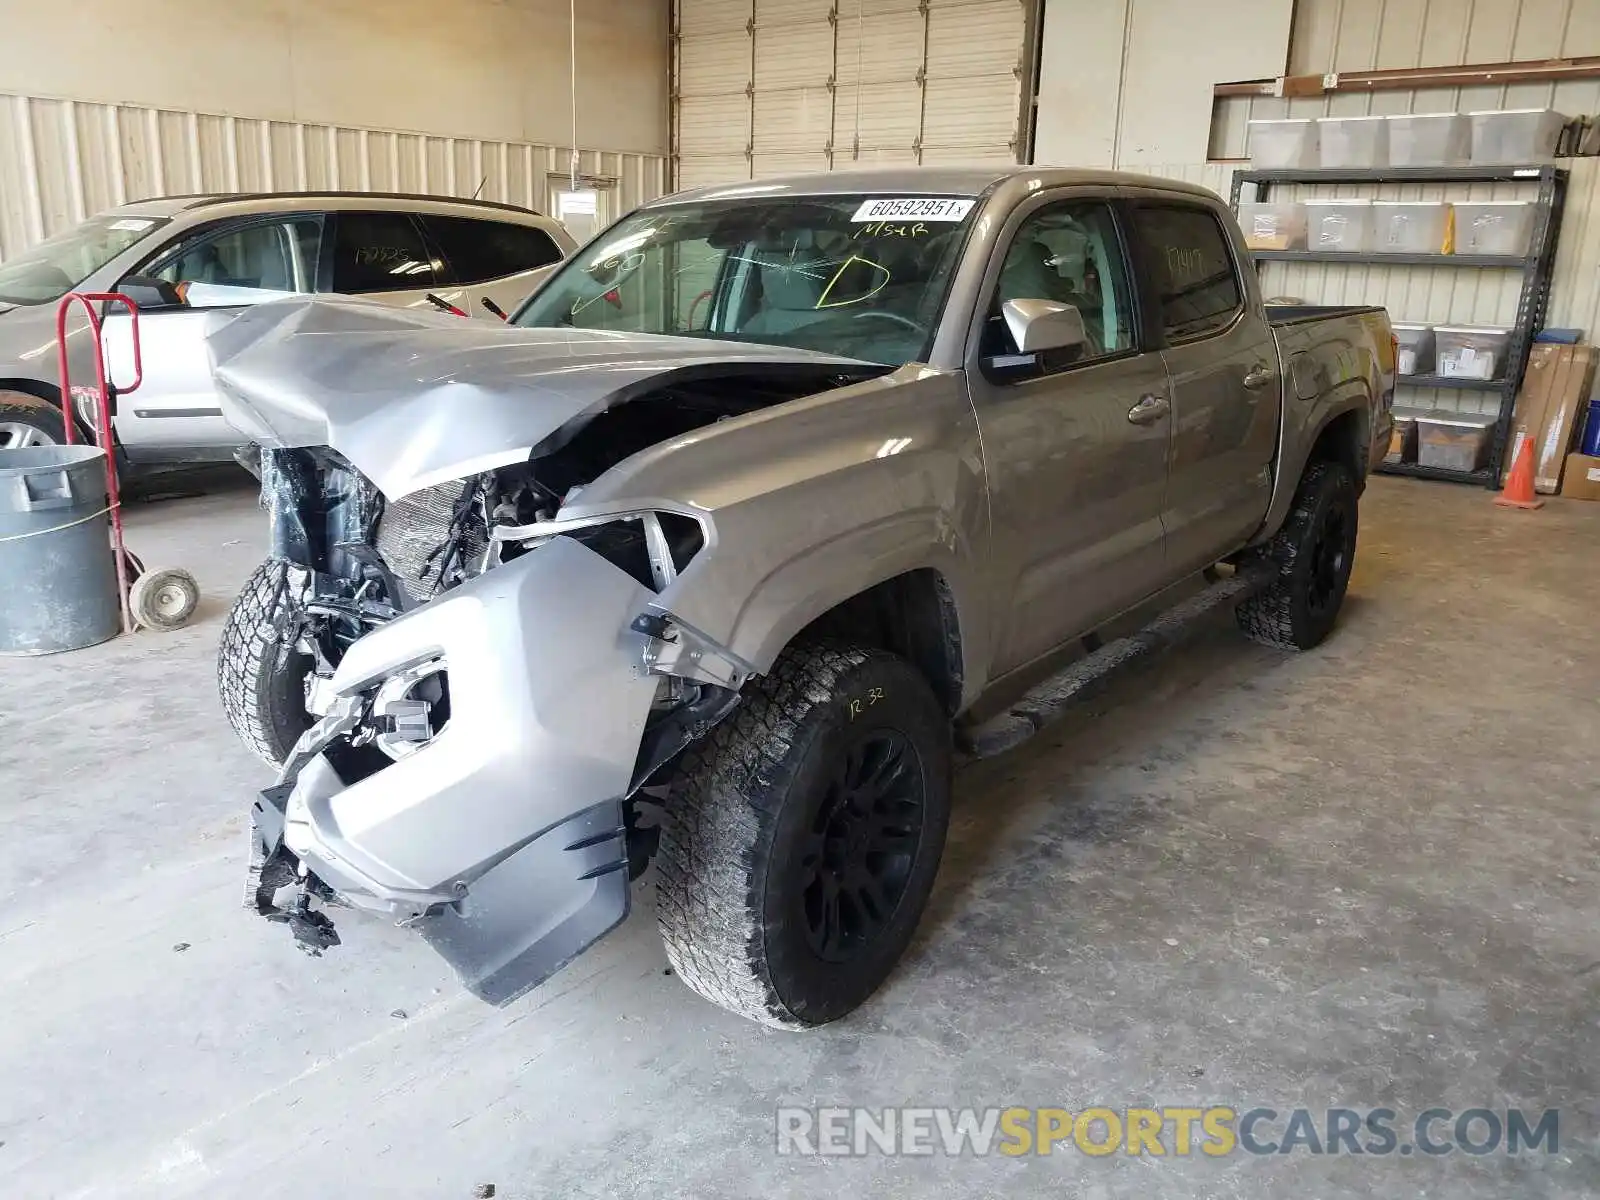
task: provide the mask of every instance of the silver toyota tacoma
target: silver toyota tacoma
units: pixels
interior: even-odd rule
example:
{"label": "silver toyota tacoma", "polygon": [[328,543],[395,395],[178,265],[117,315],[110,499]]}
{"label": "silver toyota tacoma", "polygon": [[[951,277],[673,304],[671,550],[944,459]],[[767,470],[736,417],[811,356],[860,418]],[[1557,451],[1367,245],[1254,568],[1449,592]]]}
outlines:
{"label": "silver toyota tacoma", "polygon": [[[1355,556],[1358,498],[1388,439],[1395,347],[1382,309],[1265,309],[1232,214],[1203,189],[1129,174],[1016,168],[836,173],[685,192],[633,212],[572,258],[502,328],[335,299],[282,300],[220,323],[209,340],[229,420],[258,444],[273,547],[229,615],[218,660],[222,696],[233,727],[280,775],[254,802],[250,904],[317,953],[338,941],[331,912],[362,908],[416,930],[482,999],[503,1004],[544,980],[626,917],[632,881],[654,860],[657,914],[669,961],[686,984],[721,1006],[774,1026],[820,1025],[858,1007],[889,976],[925,908],[946,836],[953,756],[997,753],[1029,736],[1113,667],[1168,643],[1203,610],[1234,605],[1245,633],[1283,648],[1314,648],[1334,626]],[[1126,637],[1106,629],[1160,614]]]}

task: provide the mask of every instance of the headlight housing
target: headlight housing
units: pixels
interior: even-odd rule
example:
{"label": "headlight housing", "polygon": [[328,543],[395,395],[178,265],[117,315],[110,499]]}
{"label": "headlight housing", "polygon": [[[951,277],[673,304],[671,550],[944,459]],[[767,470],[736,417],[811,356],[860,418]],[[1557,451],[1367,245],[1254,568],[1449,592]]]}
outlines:
{"label": "headlight housing", "polygon": [[491,531],[491,562],[507,556],[504,547],[515,546],[522,550],[532,549],[556,536],[566,536],[576,540],[658,593],[672,583],[711,539],[706,518],[675,511],[646,509],[570,518],[560,518],[518,526],[500,526]]}

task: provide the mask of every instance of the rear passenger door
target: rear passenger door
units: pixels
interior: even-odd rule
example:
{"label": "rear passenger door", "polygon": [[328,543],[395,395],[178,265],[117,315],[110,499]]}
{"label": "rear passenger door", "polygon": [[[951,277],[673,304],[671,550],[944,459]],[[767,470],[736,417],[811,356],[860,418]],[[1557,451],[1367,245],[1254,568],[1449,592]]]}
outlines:
{"label": "rear passenger door", "polygon": [[1167,496],[1163,517],[1167,540],[1167,570],[1174,577],[1200,569],[1239,549],[1264,519],[1269,505],[1282,399],[1276,349],[1270,328],[1241,280],[1243,266],[1223,210],[1206,202],[1165,198],[1131,203],[1132,238],[1139,260],[1143,294],[1150,303],[1152,334],[1159,341],[1171,386],[1171,440]]}
{"label": "rear passenger door", "polygon": [[466,289],[449,285],[443,262],[424,236],[416,218],[403,211],[339,211],[331,214],[331,266],[325,274],[323,290],[346,295],[361,296],[400,306],[435,308],[425,297],[430,292],[465,310]]}
{"label": "rear passenger door", "polygon": [[452,282],[465,288],[467,303],[460,305],[476,317],[492,317],[481,302],[487,297],[509,314],[552,272],[565,256],[562,249],[548,232],[534,226],[494,220],[429,214],[421,218],[435,245],[439,248]]}

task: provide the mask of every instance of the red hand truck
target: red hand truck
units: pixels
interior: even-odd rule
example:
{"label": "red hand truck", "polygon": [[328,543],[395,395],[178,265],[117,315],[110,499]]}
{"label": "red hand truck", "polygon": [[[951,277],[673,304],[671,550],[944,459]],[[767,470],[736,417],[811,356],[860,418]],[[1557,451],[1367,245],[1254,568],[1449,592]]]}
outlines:
{"label": "red hand truck", "polygon": [[87,317],[92,344],[95,377],[92,392],[95,408],[90,422],[96,446],[104,452],[111,544],[114,556],[123,633],[131,633],[136,624],[158,629],[173,629],[187,622],[198,604],[199,588],[192,574],[174,567],[149,572],[125,547],[111,407],[111,387],[105,362],[100,305],[122,305],[130,313],[134,379],[128,387],[118,389],[119,396],[135,392],[143,383],[138,305],[124,294],[69,292],[60,299],[57,311],[58,368],[65,442],[76,444],[77,405],[70,374],[67,334],[67,321],[74,306],[80,303]]}

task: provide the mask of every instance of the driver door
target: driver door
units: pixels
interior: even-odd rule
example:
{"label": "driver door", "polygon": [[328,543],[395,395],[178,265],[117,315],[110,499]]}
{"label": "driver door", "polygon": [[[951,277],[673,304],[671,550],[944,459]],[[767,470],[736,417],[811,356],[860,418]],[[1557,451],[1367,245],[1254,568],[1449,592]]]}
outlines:
{"label": "driver door", "polygon": [[[140,310],[139,329],[143,382],[135,392],[118,398],[115,423],[118,436],[132,459],[223,456],[242,439],[223,419],[204,339],[212,310],[230,310],[315,289],[323,220],[318,213],[227,221],[179,242],[135,273],[178,285],[187,298],[182,306]],[[126,310],[117,305],[107,309],[102,334],[110,377],[121,382],[134,378],[132,324]]]}
{"label": "driver door", "polygon": [[[1114,198],[1076,192],[1068,199],[1043,195],[1011,217],[985,281],[984,318],[971,343],[968,376],[989,478],[997,674],[1024,666],[1109,620],[1160,588],[1164,575],[1163,509],[1171,428],[1167,377],[1160,355],[1144,348],[1128,255]],[[1000,308],[1006,300],[1039,300],[1076,307],[1087,337],[1081,347],[1022,355]]]}

